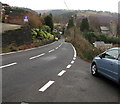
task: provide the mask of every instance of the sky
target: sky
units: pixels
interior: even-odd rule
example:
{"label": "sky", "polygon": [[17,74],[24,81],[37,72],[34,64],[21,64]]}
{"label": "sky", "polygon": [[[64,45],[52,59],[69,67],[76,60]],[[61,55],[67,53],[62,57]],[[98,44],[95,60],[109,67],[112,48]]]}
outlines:
{"label": "sky", "polygon": [[[120,0],[0,0],[0,2],[9,4],[11,6],[25,7],[29,8],[33,10],[45,10],[50,9],[48,10],[53,9],[62,9],[77,10],[89,10],[87,9],[92,10],[103,11],[118,12],[118,3]],[[67,5],[67,6],[65,5],[66,3]]]}

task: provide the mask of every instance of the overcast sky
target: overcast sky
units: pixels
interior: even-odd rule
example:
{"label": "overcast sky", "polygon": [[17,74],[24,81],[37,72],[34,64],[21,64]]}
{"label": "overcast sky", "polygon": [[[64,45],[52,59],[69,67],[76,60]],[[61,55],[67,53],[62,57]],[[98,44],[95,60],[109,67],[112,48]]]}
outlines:
{"label": "overcast sky", "polygon": [[101,11],[99,10],[105,11],[118,12],[118,4],[119,0],[0,0],[2,3],[6,3],[12,6],[25,7],[30,8],[34,10],[39,10],[54,9],[67,9],[66,5],[64,4],[66,3],[69,9],[78,10],[86,10],[91,9],[89,10],[94,10]]}

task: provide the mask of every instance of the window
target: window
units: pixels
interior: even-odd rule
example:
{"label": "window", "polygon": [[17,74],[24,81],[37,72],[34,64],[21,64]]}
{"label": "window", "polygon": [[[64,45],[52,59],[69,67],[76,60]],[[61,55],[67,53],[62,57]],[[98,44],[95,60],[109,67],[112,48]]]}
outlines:
{"label": "window", "polygon": [[105,58],[114,59],[118,59],[119,54],[118,50],[109,50],[111,51],[107,51],[105,55]]}

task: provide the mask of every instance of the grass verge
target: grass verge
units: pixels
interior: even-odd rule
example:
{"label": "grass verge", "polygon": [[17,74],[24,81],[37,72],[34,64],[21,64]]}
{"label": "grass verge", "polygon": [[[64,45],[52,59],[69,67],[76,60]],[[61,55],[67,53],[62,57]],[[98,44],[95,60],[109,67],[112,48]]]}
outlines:
{"label": "grass verge", "polygon": [[90,42],[88,41],[80,35],[80,31],[77,29],[72,28],[68,30],[67,30],[65,34],[66,40],[64,41],[72,43],[74,46],[77,52],[77,56],[78,56],[84,60],[90,62],[91,62],[93,58],[102,52],[104,51],[102,50],[101,50],[94,48],[92,44],[88,43]]}

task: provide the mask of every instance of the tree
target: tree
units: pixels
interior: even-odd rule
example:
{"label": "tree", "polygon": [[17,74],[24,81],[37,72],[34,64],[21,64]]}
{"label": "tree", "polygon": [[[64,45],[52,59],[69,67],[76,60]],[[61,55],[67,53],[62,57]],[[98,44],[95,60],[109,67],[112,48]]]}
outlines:
{"label": "tree", "polygon": [[86,32],[84,31],[88,32],[89,30],[89,25],[88,20],[89,19],[85,18],[84,19],[83,18],[80,26],[80,30],[83,32]]}
{"label": "tree", "polygon": [[44,19],[45,23],[45,25],[46,25],[50,27],[51,29],[51,33],[53,30],[53,23],[52,14],[47,15]]}
{"label": "tree", "polygon": [[69,20],[67,28],[69,29],[70,28],[74,26],[74,21],[72,16]]}

